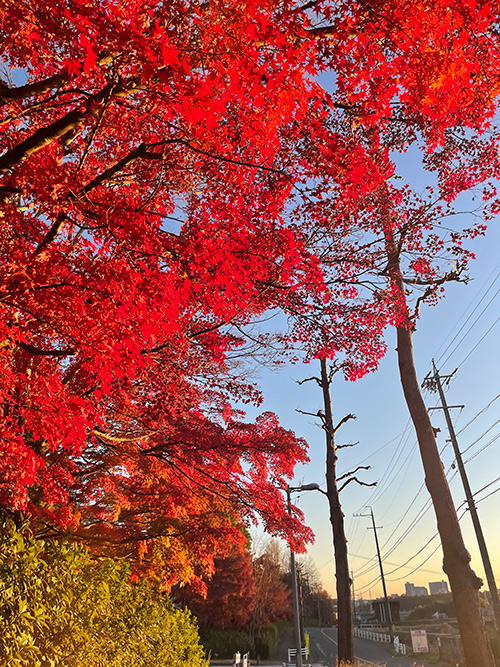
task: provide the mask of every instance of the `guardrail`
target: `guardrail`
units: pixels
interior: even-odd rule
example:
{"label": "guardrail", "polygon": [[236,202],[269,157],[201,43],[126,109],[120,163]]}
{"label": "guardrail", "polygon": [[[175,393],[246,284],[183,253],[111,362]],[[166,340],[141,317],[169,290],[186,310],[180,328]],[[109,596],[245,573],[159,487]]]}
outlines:
{"label": "guardrail", "polygon": [[400,642],[399,637],[395,636],[393,644],[395,651],[399,654],[406,655],[407,649],[406,645],[404,643]]}
{"label": "guardrail", "polygon": [[[354,636],[374,641],[385,643],[391,643],[391,639],[390,635],[376,632],[372,630],[365,629],[356,627],[354,630]],[[395,651],[399,654],[406,655],[406,646],[404,643],[400,642],[399,637],[395,637],[393,643]]]}
{"label": "guardrail", "polygon": [[[297,649],[295,648],[289,648],[288,651],[288,662],[291,663],[293,658],[295,658],[297,653]],[[303,658],[308,659],[309,657],[309,651],[308,647],[303,647],[305,648],[301,648],[301,653]]]}
{"label": "guardrail", "polygon": [[354,636],[367,639],[374,641],[385,643],[391,643],[390,635],[374,632],[375,631],[359,628],[354,628]]}

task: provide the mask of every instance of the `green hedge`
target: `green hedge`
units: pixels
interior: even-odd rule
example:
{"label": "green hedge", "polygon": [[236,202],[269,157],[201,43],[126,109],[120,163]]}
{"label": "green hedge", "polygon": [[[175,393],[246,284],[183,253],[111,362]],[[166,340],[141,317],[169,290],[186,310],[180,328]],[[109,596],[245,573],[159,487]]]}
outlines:
{"label": "green hedge", "polygon": [[255,647],[256,654],[259,658],[267,660],[273,657],[275,653],[280,633],[276,624],[272,624],[256,631],[255,642],[256,646]]}
{"label": "green hedge", "polygon": [[207,652],[211,654],[211,658],[224,660],[232,658],[235,652],[239,650],[242,655],[248,652],[252,659],[260,658],[266,660],[274,657],[279,639],[285,627],[289,627],[289,623],[285,621],[255,630],[253,634],[240,630],[205,628],[200,628],[200,638]]}
{"label": "green hedge", "polygon": [[167,597],[158,596],[145,581],[131,586],[127,566],[110,560],[94,561],[86,550],[74,544],[35,540],[26,526],[18,530],[9,516],[1,516],[0,522],[0,667],[161,667],[206,667],[207,662],[203,648],[200,644],[197,628],[189,612],[175,609]]}
{"label": "green hedge", "polygon": [[241,654],[248,653],[253,657],[256,655],[255,650],[255,644],[254,640],[250,634],[241,630],[235,630],[225,629],[225,630],[210,628],[200,628],[200,638],[207,652],[210,652],[212,658],[223,659],[230,659],[236,651],[240,651]]}

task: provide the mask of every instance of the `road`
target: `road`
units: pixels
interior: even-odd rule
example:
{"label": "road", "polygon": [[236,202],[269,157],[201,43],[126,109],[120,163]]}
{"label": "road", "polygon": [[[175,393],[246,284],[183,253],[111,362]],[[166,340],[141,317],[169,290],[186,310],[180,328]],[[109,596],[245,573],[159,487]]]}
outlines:
{"label": "road", "polygon": [[[363,665],[367,667],[437,667],[437,665],[426,662],[415,657],[410,658],[402,656],[391,656],[389,644],[383,644],[355,637],[355,658]],[[308,629],[310,640],[310,658],[312,663],[322,664],[326,667],[335,667],[337,652],[337,628],[311,628]]]}

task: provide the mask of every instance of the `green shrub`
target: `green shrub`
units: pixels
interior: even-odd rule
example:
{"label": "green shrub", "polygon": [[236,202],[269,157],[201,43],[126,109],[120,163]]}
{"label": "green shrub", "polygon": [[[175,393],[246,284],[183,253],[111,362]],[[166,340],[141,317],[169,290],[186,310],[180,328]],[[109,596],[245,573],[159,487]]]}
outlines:
{"label": "green shrub", "polygon": [[272,624],[266,627],[256,630],[255,643],[255,648],[256,654],[262,659],[269,659],[273,657],[275,653],[279,637],[278,625]]}
{"label": "green shrub", "polygon": [[242,655],[247,652],[252,656],[256,656],[254,639],[246,632],[239,630],[225,630],[210,628],[200,628],[200,639],[206,650],[210,653],[213,658],[228,659],[232,657],[236,651],[240,651]]}
{"label": "green shrub", "polygon": [[157,595],[145,581],[131,586],[128,567],[110,560],[94,561],[86,550],[77,545],[35,540],[26,526],[19,530],[9,518],[4,516],[0,522],[0,667],[156,667],[206,667],[207,663],[196,626],[188,612],[175,609],[168,598]]}

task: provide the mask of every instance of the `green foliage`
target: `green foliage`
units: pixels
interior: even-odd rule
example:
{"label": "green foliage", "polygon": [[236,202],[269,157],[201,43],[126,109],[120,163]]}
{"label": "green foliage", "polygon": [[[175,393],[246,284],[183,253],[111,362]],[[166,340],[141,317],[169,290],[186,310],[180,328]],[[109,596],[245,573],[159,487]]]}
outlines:
{"label": "green foliage", "polygon": [[9,518],[3,516],[0,525],[0,667],[155,667],[205,667],[207,663],[199,641],[197,629],[188,611],[175,610],[168,598],[158,596],[145,581],[131,586],[128,567],[107,559],[96,563],[86,550],[76,545],[50,541],[35,540],[26,526],[19,530]]}
{"label": "green foliage", "polygon": [[276,624],[271,624],[268,626],[260,629],[256,631],[255,644],[256,655],[257,655],[262,659],[270,659],[274,655],[277,645],[279,637],[279,632]]}
{"label": "green foliage", "polygon": [[437,612],[444,614],[449,617],[455,617],[455,609],[453,601],[441,601],[437,600],[429,604],[423,605],[419,605],[408,614],[408,620],[413,620],[430,619]]}
{"label": "green foliage", "polygon": [[228,659],[232,657],[237,650],[243,654],[248,652],[253,658],[268,659],[274,656],[279,638],[287,624],[286,622],[276,623],[263,628],[258,629],[253,635],[242,630],[220,629],[205,627],[200,627],[200,638],[207,652],[210,652],[213,658]]}
{"label": "green foliage", "polygon": [[243,654],[248,652],[252,656],[256,656],[254,640],[249,633],[241,630],[226,630],[210,628],[200,628],[200,639],[208,653],[209,651],[213,658],[226,659],[231,658],[237,650]]}

